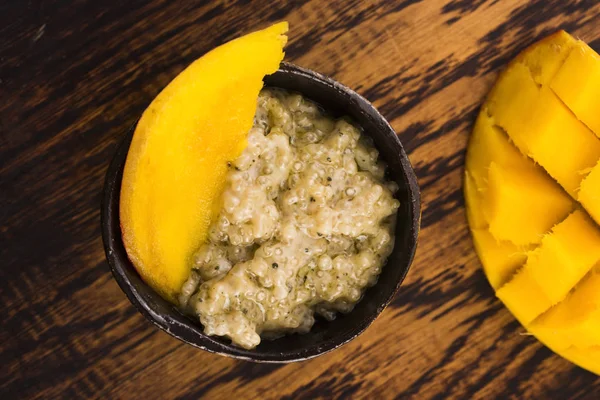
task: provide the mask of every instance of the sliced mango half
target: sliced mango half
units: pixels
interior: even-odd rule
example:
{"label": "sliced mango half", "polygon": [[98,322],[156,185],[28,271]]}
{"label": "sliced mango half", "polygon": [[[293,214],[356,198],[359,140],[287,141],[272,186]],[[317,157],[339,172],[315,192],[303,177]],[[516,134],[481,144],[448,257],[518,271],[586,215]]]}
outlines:
{"label": "sliced mango half", "polygon": [[560,355],[595,373],[600,374],[600,170],[600,56],[586,44],[563,31],[559,31],[525,49],[501,73],[482,106],[467,149],[464,189],[468,220],[475,247],[486,275],[497,296],[523,325],[541,341]]}
{"label": "sliced mango half", "polygon": [[145,282],[168,300],[174,302],[180,288],[191,270],[193,252],[205,241],[210,223],[216,213],[218,199],[224,187],[228,161],[234,160],[246,146],[246,135],[251,127],[258,97],[264,76],[277,70],[284,56],[283,47],[286,42],[287,23],[283,22],[231,41],[211,51],[191,64],[163,89],[144,112],[136,127],[125,164],[120,199],[120,218],[124,243],[129,257]]}

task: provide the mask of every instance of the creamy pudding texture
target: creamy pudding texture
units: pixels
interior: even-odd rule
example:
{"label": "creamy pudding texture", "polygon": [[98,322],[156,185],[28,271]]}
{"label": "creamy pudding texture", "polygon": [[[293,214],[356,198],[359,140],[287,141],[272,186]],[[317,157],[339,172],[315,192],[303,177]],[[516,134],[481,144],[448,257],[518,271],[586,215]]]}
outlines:
{"label": "creamy pudding texture", "polygon": [[260,94],[253,126],[248,135],[248,145],[240,157],[230,166],[220,211],[210,230],[208,241],[198,250],[190,277],[182,287],[179,302],[186,312],[198,316],[206,334],[227,337],[236,345],[249,349],[256,347],[262,338],[275,338],[292,332],[307,333],[314,323],[315,313],[329,320],[334,319],[337,312],[350,312],[368,286],[373,286],[394,245],[393,234],[399,202],[393,196],[399,187],[384,178],[385,167],[372,143],[347,118],[335,119],[322,112],[318,106],[299,95],[273,89],[264,89]]}

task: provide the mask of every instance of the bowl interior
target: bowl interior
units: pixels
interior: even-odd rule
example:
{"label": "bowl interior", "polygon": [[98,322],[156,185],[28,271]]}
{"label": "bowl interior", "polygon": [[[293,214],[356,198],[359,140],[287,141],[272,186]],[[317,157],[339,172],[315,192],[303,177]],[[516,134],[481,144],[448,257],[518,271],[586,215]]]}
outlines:
{"label": "bowl interior", "polygon": [[372,139],[382,158],[388,165],[388,178],[397,182],[400,188],[396,197],[400,202],[394,249],[382,271],[377,284],[366,291],[364,296],[351,313],[342,315],[330,322],[318,320],[309,333],[303,335],[293,334],[274,340],[263,340],[259,346],[251,351],[232,346],[228,340],[204,335],[198,321],[183,315],[172,305],[164,300],[143,282],[128,258],[122,242],[119,218],[119,194],[125,160],[134,129],[130,130],[120,146],[107,172],[102,210],[102,227],[104,243],[108,261],[115,278],[132,303],[153,323],[170,334],[194,346],[213,352],[237,358],[267,362],[286,362],[303,360],[323,354],[344,344],[365,330],[391,300],[408,271],[416,248],[420,219],[420,202],[418,185],[411,166],[396,134],[383,117],[363,98],[349,89],[317,73],[284,62],[275,74],[265,77],[265,85],[298,92],[321,105],[326,111],[335,116],[349,115]]}

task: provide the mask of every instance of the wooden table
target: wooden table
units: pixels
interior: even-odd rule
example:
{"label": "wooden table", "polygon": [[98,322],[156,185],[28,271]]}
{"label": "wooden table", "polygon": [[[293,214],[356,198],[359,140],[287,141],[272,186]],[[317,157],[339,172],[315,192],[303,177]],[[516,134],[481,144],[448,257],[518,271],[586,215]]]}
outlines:
{"label": "wooden table", "polygon": [[[500,68],[525,45],[562,27],[600,49],[600,5],[598,1],[434,0],[239,1],[211,2],[154,0],[150,1],[43,1],[5,0],[0,7],[0,299],[4,314],[0,330],[0,398],[186,398],[379,398],[598,398],[600,380],[548,351],[525,332],[492,294],[474,252],[465,221],[461,184],[465,145],[478,107]],[[331,76],[371,99],[399,133],[419,177],[423,204],[422,230],[416,260],[395,301],[362,336],[342,348],[312,361],[287,365],[265,365],[236,361],[193,349],[151,326],[133,307],[111,277],[102,248],[99,215],[104,173],[120,139],[156,94],[191,61],[225,41],[285,18],[292,25],[285,59]]]}

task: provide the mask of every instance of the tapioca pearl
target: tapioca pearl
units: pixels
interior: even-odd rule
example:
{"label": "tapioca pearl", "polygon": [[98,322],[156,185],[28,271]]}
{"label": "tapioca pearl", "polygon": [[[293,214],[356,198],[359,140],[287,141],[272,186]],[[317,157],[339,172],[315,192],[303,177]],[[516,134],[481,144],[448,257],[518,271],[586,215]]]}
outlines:
{"label": "tapioca pearl", "polygon": [[385,230],[381,229],[378,233],[372,240],[372,247],[377,251],[384,248],[384,247],[390,243],[391,239],[391,237],[389,233]]}
{"label": "tapioca pearl", "polygon": [[266,292],[264,290],[260,290],[256,295],[257,300],[261,302],[265,300],[267,296]]}
{"label": "tapioca pearl", "polygon": [[319,232],[321,236],[326,236],[330,235],[333,231],[335,214],[331,209],[327,208],[321,208],[316,214],[316,218],[319,222],[314,226],[317,231],[317,236]]}
{"label": "tapioca pearl", "polygon": [[290,110],[295,111],[299,110],[301,106],[303,100],[301,95],[294,94],[296,95],[292,95],[288,96],[286,103]]}
{"label": "tapioca pearl", "polygon": [[224,208],[228,213],[232,213],[235,211],[236,207],[240,205],[240,200],[238,197],[234,196],[227,196],[224,200]]}
{"label": "tapioca pearl", "polygon": [[352,232],[353,229],[352,228],[351,224],[347,223],[342,223],[338,224],[338,229],[341,234],[349,236]]}
{"label": "tapioca pearl", "polygon": [[390,181],[385,184],[388,189],[391,193],[391,194],[395,194],[398,192],[399,188],[398,184],[397,183],[393,181]]}
{"label": "tapioca pearl", "polygon": [[294,187],[297,185],[301,178],[300,177],[298,174],[292,174],[288,179],[288,183],[289,187]]}
{"label": "tapioca pearl", "polygon": [[331,270],[333,265],[331,257],[327,255],[323,255],[319,257],[317,264],[319,269],[323,271],[326,271]]}
{"label": "tapioca pearl", "polygon": [[281,237],[283,242],[286,243],[290,243],[294,240],[297,235],[297,232],[295,226],[291,223],[287,223],[282,225],[281,230]]}
{"label": "tapioca pearl", "polygon": [[356,258],[357,265],[361,271],[367,268],[368,268],[376,262],[375,258],[375,254],[369,250],[361,252],[355,256]]}
{"label": "tapioca pearl", "polygon": [[304,165],[303,163],[298,161],[293,164],[293,170],[299,172],[297,171],[301,171],[303,169]]}
{"label": "tapioca pearl", "polygon": [[381,196],[383,192],[383,188],[379,185],[373,185],[369,190],[367,193],[369,203],[375,203]]}
{"label": "tapioca pearl", "polygon": [[357,192],[355,188],[354,187],[350,187],[345,190],[345,194],[349,197],[351,197],[355,196]]}
{"label": "tapioca pearl", "polygon": [[349,290],[348,295],[348,299],[352,302],[356,302],[360,299],[362,294],[361,290],[360,290],[356,288],[353,288]]}
{"label": "tapioca pearl", "polygon": [[195,264],[198,265],[202,265],[208,263],[212,260],[212,256],[211,247],[210,245],[205,244],[196,252],[195,257]]}
{"label": "tapioca pearl", "polygon": [[232,233],[234,234],[229,235],[229,237],[231,244],[236,246],[241,245],[244,241],[244,240],[242,236],[236,233]]}
{"label": "tapioca pearl", "polygon": [[343,167],[346,173],[350,175],[355,175],[358,171],[358,167],[353,157],[349,155],[344,155],[343,160]]}
{"label": "tapioca pearl", "polygon": [[274,254],[273,247],[269,245],[265,245],[261,247],[260,250],[265,257],[270,257]]}
{"label": "tapioca pearl", "polygon": [[308,162],[312,160],[312,156],[309,152],[305,151],[300,154],[300,160],[304,162]]}

